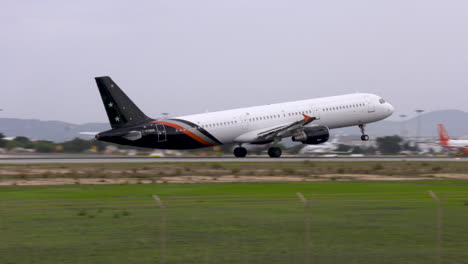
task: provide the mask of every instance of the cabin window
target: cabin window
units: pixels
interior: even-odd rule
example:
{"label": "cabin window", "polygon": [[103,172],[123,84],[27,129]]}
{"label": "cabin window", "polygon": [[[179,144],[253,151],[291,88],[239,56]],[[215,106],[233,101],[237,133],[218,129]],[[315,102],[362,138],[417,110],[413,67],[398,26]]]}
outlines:
{"label": "cabin window", "polygon": [[383,98],[380,98],[379,101],[382,105],[383,104],[386,102]]}

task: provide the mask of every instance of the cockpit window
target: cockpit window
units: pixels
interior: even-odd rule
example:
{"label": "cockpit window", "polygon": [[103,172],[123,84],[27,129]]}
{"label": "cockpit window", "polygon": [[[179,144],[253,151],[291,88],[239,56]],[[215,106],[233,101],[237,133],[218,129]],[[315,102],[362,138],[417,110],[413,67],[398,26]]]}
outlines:
{"label": "cockpit window", "polygon": [[383,104],[386,102],[383,98],[380,98],[379,101],[382,105]]}

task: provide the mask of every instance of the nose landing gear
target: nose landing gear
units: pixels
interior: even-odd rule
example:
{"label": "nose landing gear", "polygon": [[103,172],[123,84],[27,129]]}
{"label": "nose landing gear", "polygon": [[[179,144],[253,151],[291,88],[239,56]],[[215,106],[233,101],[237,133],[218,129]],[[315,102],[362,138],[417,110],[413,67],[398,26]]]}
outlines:
{"label": "nose landing gear", "polygon": [[369,140],[369,136],[366,134],[365,133],[365,124],[360,124],[359,127],[361,131],[361,140],[363,141],[367,141]]}

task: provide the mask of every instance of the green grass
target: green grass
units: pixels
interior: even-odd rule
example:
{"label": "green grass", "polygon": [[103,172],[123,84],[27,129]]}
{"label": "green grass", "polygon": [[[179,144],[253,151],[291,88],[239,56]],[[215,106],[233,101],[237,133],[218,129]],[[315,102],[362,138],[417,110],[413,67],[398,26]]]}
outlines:
{"label": "green grass", "polygon": [[[442,258],[444,263],[468,263],[468,241],[466,234],[468,226],[468,181],[454,180],[435,180],[406,182],[333,182],[246,184],[193,184],[115,185],[93,186],[89,185],[9,187],[0,187],[0,263],[230,263],[305,263],[308,258],[309,263],[436,263],[436,226],[437,206],[427,193],[429,189],[441,196],[445,195]],[[307,210],[296,195],[299,191],[313,202]],[[156,193],[167,206],[166,212],[159,208],[152,197]]]}

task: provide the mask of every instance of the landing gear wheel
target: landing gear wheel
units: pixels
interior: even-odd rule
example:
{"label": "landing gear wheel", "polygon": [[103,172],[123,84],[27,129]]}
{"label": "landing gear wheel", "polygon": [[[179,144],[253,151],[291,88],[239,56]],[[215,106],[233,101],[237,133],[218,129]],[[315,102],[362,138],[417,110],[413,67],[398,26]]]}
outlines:
{"label": "landing gear wheel", "polygon": [[272,147],[268,149],[268,155],[273,158],[279,158],[281,156],[282,152],[282,150],[278,147]]}
{"label": "landing gear wheel", "polygon": [[365,124],[361,124],[360,126],[359,124],[359,127],[361,131],[362,137],[361,135],[361,140],[363,141],[367,141],[369,140],[369,136],[366,134],[365,133]]}
{"label": "landing gear wheel", "polygon": [[246,156],[247,154],[247,149],[243,147],[236,147],[234,150],[234,156],[237,157],[242,158]]}

